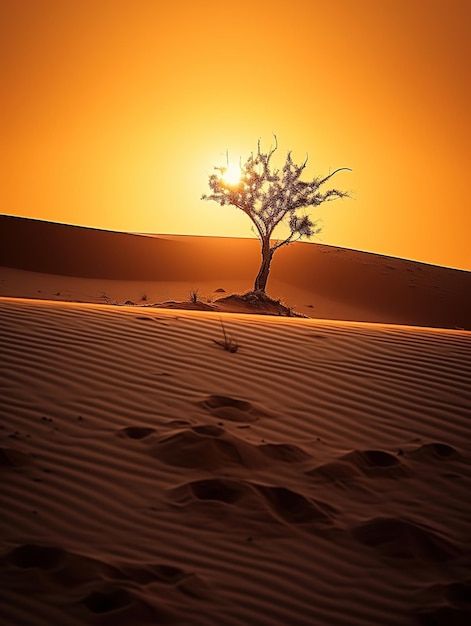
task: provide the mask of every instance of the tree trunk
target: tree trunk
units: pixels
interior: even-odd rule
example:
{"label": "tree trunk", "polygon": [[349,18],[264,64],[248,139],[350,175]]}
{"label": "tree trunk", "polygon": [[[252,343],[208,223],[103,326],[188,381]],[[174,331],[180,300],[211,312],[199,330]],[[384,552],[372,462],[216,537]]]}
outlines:
{"label": "tree trunk", "polygon": [[265,241],[262,241],[262,259],[260,268],[257,276],[255,280],[254,289],[255,291],[259,290],[265,293],[266,285],[268,279],[273,252],[270,248],[270,244],[269,240]]}

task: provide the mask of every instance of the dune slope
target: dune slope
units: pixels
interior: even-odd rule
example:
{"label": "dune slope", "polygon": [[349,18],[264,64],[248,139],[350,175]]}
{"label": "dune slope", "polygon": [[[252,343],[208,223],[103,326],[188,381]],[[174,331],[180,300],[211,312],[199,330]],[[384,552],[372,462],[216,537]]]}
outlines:
{"label": "dune slope", "polygon": [[[0,623],[19,626],[102,624],[258,625],[341,626],[464,624],[470,619],[471,473],[470,416],[471,336],[468,332],[353,323],[153,309],[6,298],[0,298],[2,391],[0,426],[0,525]],[[213,341],[221,338],[221,321],[240,349],[230,354]]]}
{"label": "dune slope", "polygon": [[[0,295],[5,296],[102,303],[106,302],[146,304],[188,300],[190,292],[197,290],[201,299],[213,301],[222,295],[250,290],[259,267],[260,249],[258,240],[214,237],[178,236],[149,236],[104,231],[0,215]],[[396,258],[311,243],[295,243],[278,251],[274,256],[268,286],[269,295],[284,302],[301,314],[317,318],[416,325],[471,330],[471,272],[439,267]]]}

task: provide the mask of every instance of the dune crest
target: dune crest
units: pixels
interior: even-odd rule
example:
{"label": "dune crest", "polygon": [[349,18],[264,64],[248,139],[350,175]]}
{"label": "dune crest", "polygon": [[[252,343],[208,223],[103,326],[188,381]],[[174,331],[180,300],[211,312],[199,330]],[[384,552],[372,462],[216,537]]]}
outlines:
{"label": "dune crest", "polygon": [[[259,263],[260,247],[257,239],[164,235],[143,235],[107,231],[9,216],[0,215],[0,295],[43,299],[145,306],[156,303],[167,308],[196,308],[236,313],[263,313],[289,315],[291,310],[308,317],[471,330],[471,272],[430,265],[412,261],[314,243],[295,243],[279,250],[274,258],[267,291],[280,305],[254,303],[233,296],[251,291]],[[198,292],[198,307],[190,302],[190,294]]]}

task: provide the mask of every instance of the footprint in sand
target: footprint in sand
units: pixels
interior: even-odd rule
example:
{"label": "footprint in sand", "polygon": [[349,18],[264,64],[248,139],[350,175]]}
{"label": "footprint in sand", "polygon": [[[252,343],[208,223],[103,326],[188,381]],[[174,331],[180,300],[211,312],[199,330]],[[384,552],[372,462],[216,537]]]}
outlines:
{"label": "footprint in sand", "polygon": [[149,436],[155,432],[155,428],[136,426],[129,426],[131,427],[126,427],[117,432],[118,436],[125,437],[125,438],[134,439],[138,440],[143,439]]}
{"label": "footprint in sand", "polygon": [[416,613],[416,618],[418,626],[435,626],[468,625],[471,621],[471,579],[467,579],[447,584],[435,584],[420,592],[418,600],[418,609]]}
{"label": "footprint in sand", "polygon": [[169,584],[176,584],[188,575],[185,571],[175,566],[156,564],[154,565],[137,566],[131,565],[120,568],[121,572],[128,578],[141,584],[147,585],[148,584],[157,581]]}
{"label": "footprint in sand", "polygon": [[95,589],[90,590],[82,599],[80,603],[87,609],[91,616],[92,623],[105,624],[152,624],[171,623],[175,621],[170,611],[162,606],[157,606],[149,597],[149,601],[143,599],[142,594],[134,589],[128,589],[120,584],[107,582],[100,582]]}
{"label": "footprint in sand", "polygon": [[444,443],[432,442],[423,445],[409,453],[409,456],[424,461],[445,461],[458,459],[460,456],[459,452],[452,446]]}
{"label": "footprint in sand", "polygon": [[5,560],[21,569],[38,568],[44,570],[51,570],[61,568],[64,566],[67,554],[65,550],[59,547],[49,546],[43,546],[32,544],[26,544],[14,548],[11,552],[6,555]]}
{"label": "footprint in sand", "polygon": [[278,444],[269,443],[259,445],[259,450],[267,457],[274,460],[289,463],[296,463],[304,461],[310,458],[310,455],[299,447],[293,444],[278,443]]}
{"label": "footprint in sand", "polygon": [[440,607],[425,611],[421,611],[416,614],[416,622],[417,626],[467,626],[471,621],[471,608],[467,607],[442,606]]}
{"label": "footprint in sand", "polygon": [[397,559],[417,559],[430,562],[442,562],[450,560],[459,554],[457,548],[437,531],[428,526],[411,520],[388,517],[379,517],[367,521],[355,527],[352,531],[353,536],[362,544],[376,549],[380,554]]}
{"label": "footprint in sand", "polygon": [[[124,623],[129,624],[146,623],[174,623],[175,614],[159,599],[151,604],[143,601],[139,588],[154,584],[165,585],[165,596],[174,595],[176,604],[181,604],[184,596],[195,598],[203,598],[208,596],[208,587],[202,577],[169,564],[152,563],[111,565],[99,560],[73,553],[59,546],[46,546],[35,544],[24,544],[16,547],[0,557],[0,583],[3,588],[16,588],[21,580],[25,590],[33,596],[50,594],[56,586],[63,607],[67,610],[67,603],[76,605],[77,599],[93,615],[107,617],[113,615],[112,621],[106,623]],[[41,570],[41,576],[32,576],[31,570]]]}
{"label": "footprint in sand", "polygon": [[379,450],[355,450],[342,457],[341,461],[349,463],[358,469],[364,474],[372,478],[379,477],[401,477],[410,476],[412,473],[399,458],[385,451]]}
{"label": "footprint in sand", "polygon": [[23,467],[31,464],[32,460],[31,456],[27,453],[21,451],[14,448],[2,447],[0,450],[0,467],[6,468],[19,467]]}
{"label": "footprint in sand", "polygon": [[445,586],[444,590],[447,598],[450,602],[453,602],[459,605],[467,605],[469,610],[471,610],[471,576],[467,580],[459,581],[451,583]]}
{"label": "footprint in sand", "polygon": [[151,453],[157,460],[172,466],[207,470],[209,471],[233,465],[243,465],[243,459],[240,449],[244,442],[237,443],[229,438],[222,438],[225,433],[224,429],[217,426],[199,426],[182,430],[161,439],[152,446]]}
{"label": "footprint in sand", "polygon": [[82,604],[86,606],[89,610],[91,612],[95,614],[103,614],[117,611],[126,607],[130,607],[134,602],[133,596],[125,589],[120,587],[109,586],[99,590],[95,590],[89,593],[86,597],[82,599]]}
{"label": "footprint in sand", "polygon": [[60,546],[35,544],[23,544],[14,548],[0,558],[0,572],[13,567],[18,571],[36,569],[43,570],[44,574],[41,580],[46,586],[54,582],[60,586],[76,586],[85,582],[95,580],[101,580],[105,577],[110,579],[122,577],[117,569],[100,560],[74,553]]}
{"label": "footprint in sand", "polygon": [[[220,502],[228,504],[235,504],[247,496],[251,496],[251,490],[249,486],[242,481],[234,479],[224,478],[215,478],[213,479],[204,479],[187,483],[182,488],[178,488],[173,492],[177,500],[187,503],[195,500],[202,501],[211,501]],[[179,498],[183,495],[183,499]]]}
{"label": "footprint in sand", "polygon": [[171,420],[167,422],[164,424],[166,428],[183,428],[188,426],[189,427],[192,425],[190,421],[179,419],[174,419],[176,420]]}
{"label": "footprint in sand", "polygon": [[327,482],[333,485],[337,484],[342,486],[346,483],[350,483],[354,480],[362,476],[361,472],[349,463],[335,460],[324,464],[323,464],[305,472],[306,475],[323,483]]}
{"label": "footprint in sand", "polygon": [[381,450],[353,450],[335,460],[314,468],[305,473],[309,476],[323,480],[333,480],[339,482],[350,482],[352,479],[364,476],[371,478],[395,478],[411,476],[412,472],[398,457]]}
{"label": "footprint in sand", "polygon": [[306,497],[299,493],[285,487],[276,487],[256,485],[256,488],[263,497],[268,506],[275,515],[292,524],[312,524],[331,525],[333,520],[335,509],[325,503],[321,503]]}
{"label": "footprint in sand", "polygon": [[[208,503],[230,506],[231,510],[230,515],[238,514],[253,516],[259,519],[261,514],[268,514],[268,519],[284,522],[298,526],[305,526],[327,527],[333,525],[333,519],[336,512],[333,508],[325,503],[316,501],[286,487],[271,486],[230,478],[215,478],[192,481],[173,489],[169,492],[172,499],[179,504],[185,506],[190,506],[195,503]],[[220,510],[215,509],[213,513],[220,519]],[[207,513],[211,514],[212,509],[208,508]]]}
{"label": "footprint in sand", "polygon": [[162,438],[151,446],[151,454],[160,461],[173,466],[212,471],[232,466],[243,467],[247,469],[254,469],[264,467],[274,462],[297,463],[310,458],[308,454],[295,445],[289,444],[266,444],[256,445],[238,438],[219,426],[213,425],[201,425],[184,429]]}
{"label": "footprint in sand", "polygon": [[256,407],[247,401],[219,395],[210,395],[204,400],[198,403],[202,407],[214,417],[219,419],[223,419],[234,422],[254,422],[265,417],[269,417],[269,414]]}

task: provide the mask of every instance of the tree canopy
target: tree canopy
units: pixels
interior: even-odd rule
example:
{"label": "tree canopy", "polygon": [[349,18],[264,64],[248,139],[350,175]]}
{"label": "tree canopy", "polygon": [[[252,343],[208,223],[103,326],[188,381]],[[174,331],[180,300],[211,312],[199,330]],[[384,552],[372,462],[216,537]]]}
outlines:
{"label": "tree canopy", "polygon": [[[313,221],[303,209],[314,208],[327,201],[348,197],[348,193],[334,188],[321,193],[320,187],[327,183],[337,172],[351,168],[340,168],[324,177],[316,177],[308,182],[300,180],[307,163],[307,156],[303,163],[299,165],[294,162],[289,150],[282,168],[272,167],[271,158],[279,146],[275,135],[275,146],[265,153],[261,149],[259,140],[257,152],[250,155],[244,165],[240,164],[240,179],[235,182],[228,182],[224,177],[227,168],[222,166],[215,167],[215,172],[209,176],[210,194],[201,196],[205,200],[214,200],[222,206],[231,205],[245,212],[254,225],[262,247],[262,263],[254,286],[255,290],[265,291],[272,257],[275,251],[282,246],[287,245],[304,237],[308,239],[322,230],[317,221]],[[280,240],[272,241],[274,231],[283,222],[290,228],[288,236]]]}

